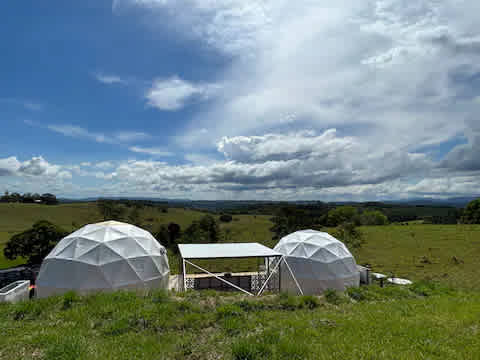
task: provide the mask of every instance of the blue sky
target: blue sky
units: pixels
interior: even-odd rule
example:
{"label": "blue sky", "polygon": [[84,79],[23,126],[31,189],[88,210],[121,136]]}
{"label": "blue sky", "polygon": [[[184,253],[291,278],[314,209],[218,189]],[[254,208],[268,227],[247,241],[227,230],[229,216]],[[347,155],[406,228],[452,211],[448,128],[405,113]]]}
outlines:
{"label": "blue sky", "polygon": [[369,0],[356,5],[350,2],[261,0],[118,0],[70,2],[5,1],[0,4],[0,123],[0,191],[50,192],[69,197],[100,196],[145,196],[202,199],[266,199],[363,200],[478,195],[480,168],[480,121],[480,27],[475,17],[480,7],[474,0],[436,2],[428,0],[412,3],[405,0]]}

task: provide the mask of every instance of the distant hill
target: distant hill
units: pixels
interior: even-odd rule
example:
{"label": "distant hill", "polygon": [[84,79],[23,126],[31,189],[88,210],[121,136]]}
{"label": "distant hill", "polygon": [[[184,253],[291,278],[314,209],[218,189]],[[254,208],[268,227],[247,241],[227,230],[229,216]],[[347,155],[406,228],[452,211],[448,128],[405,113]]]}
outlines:
{"label": "distant hill", "polygon": [[[174,207],[183,207],[203,210],[216,211],[220,211],[230,209],[238,209],[246,207],[269,205],[277,206],[283,204],[308,205],[312,205],[322,203],[321,201],[308,200],[296,201],[276,201],[254,200],[201,200],[179,199],[174,199],[147,197],[107,197],[107,199],[116,200],[128,200],[149,201],[163,203],[167,203]],[[360,206],[368,204],[386,204],[408,206],[450,206],[458,208],[463,208],[471,201],[480,197],[480,196],[472,196],[468,197],[459,197],[443,199],[425,198],[412,198],[403,200],[367,201],[363,202],[347,201],[337,201],[324,203],[329,206],[342,205],[351,205]],[[62,203],[90,202],[98,200],[101,197],[90,197],[86,198],[76,199],[61,198],[58,200]]]}

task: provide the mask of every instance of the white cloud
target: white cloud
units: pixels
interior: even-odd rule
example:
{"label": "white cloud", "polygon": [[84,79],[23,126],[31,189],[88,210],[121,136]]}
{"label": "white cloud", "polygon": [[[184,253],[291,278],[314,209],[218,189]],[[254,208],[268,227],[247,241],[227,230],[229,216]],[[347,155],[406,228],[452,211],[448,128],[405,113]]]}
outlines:
{"label": "white cloud", "polygon": [[0,98],[0,103],[4,103],[18,105],[28,110],[35,111],[40,111],[44,109],[44,105],[38,102],[33,101],[24,99],[12,98]]}
{"label": "white cloud", "polygon": [[16,157],[10,157],[8,158],[0,159],[0,176],[11,176],[15,174],[18,170],[20,168],[21,164],[17,159]]}
{"label": "white cloud", "polygon": [[101,73],[96,73],[95,76],[96,80],[104,84],[110,85],[113,84],[127,84],[127,81],[116,75],[108,75]]}
{"label": "white cloud", "polygon": [[100,143],[116,144],[123,143],[127,143],[131,142],[150,138],[150,135],[143,132],[130,131],[126,131],[114,132],[111,134],[107,134],[92,132],[84,128],[77,126],[66,124],[59,125],[48,125],[47,128],[52,131],[59,133],[65,136],[77,138],[83,138],[91,140]]}
{"label": "white cloud", "polygon": [[70,172],[65,170],[60,166],[51,164],[45,160],[41,155],[37,157],[33,157],[29,160],[22,162],[18,161],[16,157],[11,157],[4,159],[0,159],[0,176],[17,176],[53,178],[64,179],[70,179],[72,176]]}
{"label": "white cloud", "polygon": [[105,169],[109,169],[114,167],[116,165],[113,162],[109,161],[101,161],[103,162],[99,162],[94,165],[96,168]]}
{"label": "white cloud", "polygon": [[209,98],[216,92],[219,87],[213,84],[197,84],[186,81],[176,77],[172,77],[167,79],[159,79],[154,81],[152,87],[147,92],[145,96],[150,106],[167,111],[173,111],[181,109],[191,102],[207,100]]}
{"label": "white cloud", "polygon": [[174,154],[164,149],[156,147],[147,147],[133,146],[128,149],[133,152],[146,154],[156,156],[171,156]]}
{"label": "white cloud", "polygon": [[[413,151],[426,146],[434,146],[470,131],[468,120],[476,112],[471,98],[478,97],[478,74],[480,70],[480,26],[474,15],[480,10],[480,6],[475,0],[447,1],[370,0],[359,2],[343,0],[333,2],[325,0],[275,1],[244,0],[214,1],[126,0],[116,2],[116,9],[134,6],[144,9],[149,24],[163,23],[162,31],[176,31],[231,56],[228,69],[222,69],[218,82],[222,84],[222,100],[210,103],[206,111],[193,117],[190,123],[178,138],[178,144],[210,148],[223,137],[250,136],[308,128],[318,130],[336,128],[357,136],[360,143],[376,143],[379,151]],[[163,108],[179,108],[183,102],[165,101],[160,103]],[[186,86],[182,93],[189,94],[194,90]],[[208,129],[206,134],[199,134],[198,128]]]}

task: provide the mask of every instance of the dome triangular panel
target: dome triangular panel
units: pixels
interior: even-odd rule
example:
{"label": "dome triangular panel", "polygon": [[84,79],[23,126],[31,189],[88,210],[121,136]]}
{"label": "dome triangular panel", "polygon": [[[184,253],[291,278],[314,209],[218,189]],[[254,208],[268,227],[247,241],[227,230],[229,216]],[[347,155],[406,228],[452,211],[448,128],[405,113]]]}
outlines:
{"label": "dome triangular panel", "polygon": [[124,288],[133,289],[144,289],[156,287],[164,287],[168,286],[169,266],[165,248],[156,241],[151,234],[144,230],[132,225],[111,221],[88,225],[78,230],[61,240],[43,261],[37,280],[37,295],[41,297],[73,290],[83,293],[93,291],[112,290]]}

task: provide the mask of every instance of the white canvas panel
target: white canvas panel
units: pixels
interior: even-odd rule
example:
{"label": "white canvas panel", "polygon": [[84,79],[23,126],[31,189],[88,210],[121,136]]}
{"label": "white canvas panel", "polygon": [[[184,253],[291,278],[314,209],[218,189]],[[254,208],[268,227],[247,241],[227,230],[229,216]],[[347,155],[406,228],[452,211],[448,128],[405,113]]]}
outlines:
{"label": "white canvas panel", "polygon": [[145,256],[147,257],[141,257],[128,260],[130,264],[134,270],[143,281],[158,277],[160,275],[161,275],[156,265],[151,257]]}
{"label": "white canvas panel", "polygon": [[258,243],[223,243],[219,244],[178,244],[182,258],[189,259],[223,258],[259,257],[265,257],[280,256],[280,253]]}
{"label": "white canvas panel", "polygon": [[129,284],[141,282],[142,280],[131,265],[126,259],[124,259],[119,261],[102,265],[100,268],[103,273],[105,277],[113,287],[118,287],[123,286]]}

